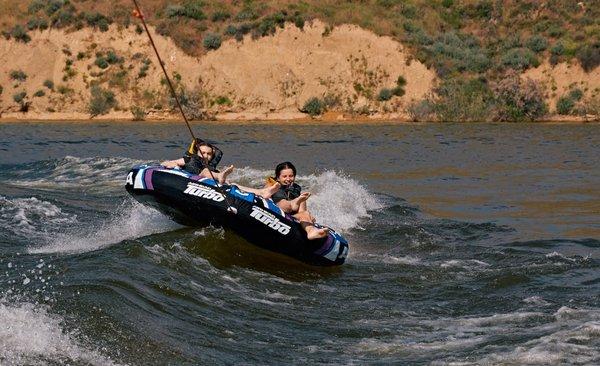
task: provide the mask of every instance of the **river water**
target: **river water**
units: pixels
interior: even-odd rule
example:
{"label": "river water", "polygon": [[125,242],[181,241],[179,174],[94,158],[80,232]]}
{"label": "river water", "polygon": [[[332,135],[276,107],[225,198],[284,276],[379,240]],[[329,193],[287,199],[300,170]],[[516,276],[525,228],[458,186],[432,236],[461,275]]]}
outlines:
{"label": "river water", "polygon": [[259,187],[276,163],[290,159],[297,165],[301,185],[313,194],[308,205],[319,221],[341,231],[351,242],[348,263],[336,269],[315,268],[252,246],[231,232],[217,227],[185,228],[131,199],[123,189],[128,168],[139,163],[179,157],[189,139],[183,125],[160,123],[0,123],[0,365],[50,365],[245,364],[430,364],[434,365],[525,364],[600,364],[600,127],[593,124],[435,124],[298,126],[293,124],[193,125],[197,133],[217,142],[224,152],[223,164],[235,164],[234,181]]}

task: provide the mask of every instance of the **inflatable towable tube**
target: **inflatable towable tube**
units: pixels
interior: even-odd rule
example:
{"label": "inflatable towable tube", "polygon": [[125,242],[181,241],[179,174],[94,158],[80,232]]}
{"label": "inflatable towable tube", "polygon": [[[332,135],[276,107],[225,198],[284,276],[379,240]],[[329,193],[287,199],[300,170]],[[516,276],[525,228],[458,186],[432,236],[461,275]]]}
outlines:
{"label": "inflatable towable tube", "polygon": [[[272,200],[239,190],[235,185],[222,187],[227,195],[227,199],[216,188],[216,182],[211,179],[203,178],[180,169],[171,169],[154,165],[143,165],[132,168],[127,177],[126,189],[135,199],[143,204],[153,207],[172,218],[177,223],[188,226],[199,226],[212,224],[229,228],[253,244],[269,250],[287,255],[312,265],[330,266],[343,264],[348,253],[348,242],[332,229],[324,239],[308,240],[305,231],[296,219],[284,213]],[[228,212],[227,200],[237,213]]]}

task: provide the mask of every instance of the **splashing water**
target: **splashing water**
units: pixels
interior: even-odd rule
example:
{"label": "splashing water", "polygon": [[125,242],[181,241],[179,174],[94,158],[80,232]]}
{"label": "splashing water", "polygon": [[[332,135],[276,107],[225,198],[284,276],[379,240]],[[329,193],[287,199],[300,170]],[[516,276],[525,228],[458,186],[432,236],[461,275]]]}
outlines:
{"label": "splashing water", "polygon": [[74,232],[63,234],[59,234],[48,243],[39,247],[29,249],[29,253],[35,254],[46,253],[82,253],[100,249],[110,245],[126,240],[157,233],[172,230],[179,226],[157,211],[142,205],[129,199],[107,222],[97,224],[91,227],[85,227]]}
{"label": "splashing water", "polygon": [[12,304],[7,300],[0,298],[0,351],[0,361],[9,365],[42,364],[69,364],[75,362],[80,362],[93,365],[118,365],[114,361],[93,349],[89,349],[76,339],[76,334],[64,330],[61,324],[63,319],[55,315],[50,314],[45,306],[23,302]]}
{"label": "splashing water", "polygon": [[[334,171],[326,171],[318,175],[298,176],[296,181],[303,187],[303,191],[310,191],[312,195],[308,202],[309,209],[316,218],[318,222],[330,226],[336,230],[343,232],[355,228],[361,228],[360,222],[364,219],[372,217],[368,212],[384,208],[377,198],[364,187],[354,180]],[[265,179],[272,171],[259,170],[247,168],[236,169],[232,177],[232,181],[251,186],[260,187],[264,185]]]}

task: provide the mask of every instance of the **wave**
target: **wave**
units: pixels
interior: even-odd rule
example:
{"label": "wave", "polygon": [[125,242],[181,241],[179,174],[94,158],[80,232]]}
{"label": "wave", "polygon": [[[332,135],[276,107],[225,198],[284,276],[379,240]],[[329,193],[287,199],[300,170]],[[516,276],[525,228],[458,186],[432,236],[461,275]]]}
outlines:
{"label": "wave", "polygon": [[0,356],[0,363],[4,365],[36,365],[81,363],[93,365],[118,365],[118,363],[110,358],[101,354],[98,350],[84,345],[82,341],[78,340],[78,335],[73,331],[67,331],[63,326],[64,320],[60,317],[50,313],[46,306],[23,302],[11,303],[5,299],[0,299]]}
{"label": "wave", "polygon": [[[355,180],[335,171],[326,171],[320,174],[313,174],[305,176],[299,175],[296,181],[303,187],[303,191],[310,191],[312,195],[308,202],[309,209],[318,222],[342,232],[352,229],[362,229],[361,222],[371,217],[370,211],[378,210],[384,207],[383,203],[376,196]],[[260,170],[247,167],[236,169],[230,177],[231,181],[255,187],[264,187],[266,177],[273,174],[271,170]]]}
{"label": "wave", "polygon": [[48,233],[58,228],[77,223],[77,215],[63,212],[61,209],[52,203],[34,197],[24,198],[8,198],[0,195],[0,230],[5,230],[13,233],[14,235],[26,237],[43,237],[48,235]]}
{"label": "wave", "polygon": [[61,159],[43,161],[27,164],[19,170],[13,171],[8,176],[9,183],[16,186],[40,189],[63,189],[80,188],[93,191],[103,191],[108,187],[112,188],[124,185],[126,174],[132,166],[143,163],[143,161],[119,157],[103,157],[83,158],[67,156]]}
{"label": "wave", "polygon": [[127,199],[108,220],[90,225],[81,225],[67,233],[58,233],[48,242],[36,247],[29,248],[28,252],[32,254],[51,253],[66,253],[70,254],[87,252],[96,250],[127,240],[158,233],[172,230],[180,226],[170,220],[166,216],[151,208],[142,205],[131,199]]}
{"label": "wave", "polygon": [[[511,364],[553,364],[566,362],[580,364],[596,363],[600,358],[600,352],[597,348],[597,338],[600,333],[600,309],[576,309],[562,307],[553,313],[520,311],[481,317],[445,318],[433,320],[414,319],[404,321],[418,323],[419,327],[426,327],[429,331],[425,334],[415,334],[405,337],[396,337],[390,340],[370,338],[364,339],[358,343],[357,352],[364,354],[377,354],[381,356],[406,355],[408,353],[419,354],[423,357],[435,356],[437,360],[432,364],[439,365],[472,365],[506,363]],[[470,355],[467,360],[457,356],[446,356],[447,352],[458,351]],[[511,342],[516,334],[528,341],[518,340],[519,346],[501,346]],[[477,359],[476,352],[484,348],[486,354]],[[503,337],[504,341],[499,341],[497,337]],[[490,343],[498,344],[491,347]],[[530,302],[528,297],[524,302]]]}

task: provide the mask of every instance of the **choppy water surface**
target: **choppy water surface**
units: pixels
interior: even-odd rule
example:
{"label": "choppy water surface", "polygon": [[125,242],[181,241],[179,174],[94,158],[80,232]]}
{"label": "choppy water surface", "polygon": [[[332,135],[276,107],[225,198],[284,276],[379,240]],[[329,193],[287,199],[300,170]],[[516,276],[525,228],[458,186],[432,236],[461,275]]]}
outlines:
{"label": "choppy water surface", "polygon": [[308,203],[318,220],[342,231],[352,244],[348,263],[337,269],[316,269],[252,246],[231,232],[216,227],[184,228],[129,198],[124,189],[125,176],[132,164],[178,157],[189,139],[179,124],[43,124],[0,124],[0,365],[40,364],[109,365],[184,364],[600,364],[600,129],[598,125],[409,125],[391,126],[195,125],[197,131],[217,142],[225,153],[223,163],[239,167],[232,179],[250,185],[260,185],[277,162],[290,159],[298,165],[301,185],[314,194]]}

